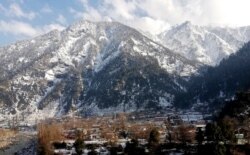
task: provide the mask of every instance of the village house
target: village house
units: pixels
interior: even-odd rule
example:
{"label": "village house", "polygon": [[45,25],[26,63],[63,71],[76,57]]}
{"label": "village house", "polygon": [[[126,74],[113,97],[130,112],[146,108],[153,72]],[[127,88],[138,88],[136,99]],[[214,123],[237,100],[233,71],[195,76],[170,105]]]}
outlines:
{"label": "village house", "polygon": [[238,127],[238,128],[235,132],[236,144],[241,145],[246,145],[244,144],[248,143],[250,142],[246,139],[247,135],[248,137],[249,131],[246,127]]}

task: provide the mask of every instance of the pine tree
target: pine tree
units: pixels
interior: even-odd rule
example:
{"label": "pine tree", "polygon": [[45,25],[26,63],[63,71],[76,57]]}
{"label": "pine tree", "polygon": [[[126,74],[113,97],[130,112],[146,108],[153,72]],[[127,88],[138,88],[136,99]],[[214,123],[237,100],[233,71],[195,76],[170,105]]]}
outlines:
{"label": "pine tree", "polygon": [[74,145],[76,152],[78,155],[82,154],[82,150],[84,147],[84,141],[82,139],[78,138],[75,142]]}
{"label": "pine tree", "polygon": [[202,143],[204,140],[204,132],[200,129],[202,128],[199,128],[197,134],[196,132],[196,137],[195,137],[199,145],[202,145]]}

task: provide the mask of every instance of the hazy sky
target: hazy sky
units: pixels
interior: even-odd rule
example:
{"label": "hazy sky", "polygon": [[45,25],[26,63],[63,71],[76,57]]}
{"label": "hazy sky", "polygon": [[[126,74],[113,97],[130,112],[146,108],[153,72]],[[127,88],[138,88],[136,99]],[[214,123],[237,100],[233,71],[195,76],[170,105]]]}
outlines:
{"label": "hazy sky", "polygon": [[0,0],[0,45],[5,45],[19,40],[33,37],[47,32],[53,29],[57,29],[61,30],[76,21],[82,19],[87,19],[92,21],[111,20],[115,20],[133,27],[156,34],[168,29],[172,25],[179,24],[188,20],[195,24],[202,25],[243,26],[250,25],[250,0]]}

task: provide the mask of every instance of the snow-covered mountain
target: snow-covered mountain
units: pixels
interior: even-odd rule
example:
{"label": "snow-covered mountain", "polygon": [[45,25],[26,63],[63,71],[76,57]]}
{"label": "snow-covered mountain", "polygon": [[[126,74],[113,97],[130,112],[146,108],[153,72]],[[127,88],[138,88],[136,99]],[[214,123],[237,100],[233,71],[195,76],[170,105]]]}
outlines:
{"label": "snow-covered mountain", "polygon": [[186,78],[197,71],[201,64],[187,59],[146,37],[134,29],[116,22],[98,22],[80,21],[62,31],[53,31],[45,35],[0,48],[0,110],[2,119],[11,115],[22,115],[24,119],[32,120],[66,114],[74,112],[83,114],[97,112],[104,112],[140,109],[171,105],[175,94],[181,91],[185,91],[185,86]]}
{"label": "snow-covered mountain", "polygon": [[219,28],[195,26],[189,22],[176,26],[160,35],[156,38],[143,34],[132,28],[116,22],[98,22],[80,21],[62,31],[54,31],[32,39],[19,42],[0,48],[0,120],[17,115],[30,122],[43,118],[77,113],[82,114],[103,113],[123,111],[133,111],[148,108],[168,107],[173,105],[177,95],[178,97],[178,104],[182,104],[184,98],[180,96],[188,91],[192,91],[190,88],[190,82],[195,83],[191,75],[197,74],[203,65],[217,65],[224,58],[237,51],[250,37],[250,27],[244,27],[235,29],[231,28]]}
{"label": "snow-covered mountain", "polygon": [[200,26],[194,25],[190,22],[185,22],[185,23],[175,26],[168,30],[158,35],[158,39],[163,45],[167,47],[171,50],[178,53],[183,56],[190,60],[195,60],[199,62],[210,66],[214,66],[219,64],[222,59],[226,58],[233,53],[243,46],[243,44],[250,40],[250,27],[231,28],[227,27],[214,27]]}

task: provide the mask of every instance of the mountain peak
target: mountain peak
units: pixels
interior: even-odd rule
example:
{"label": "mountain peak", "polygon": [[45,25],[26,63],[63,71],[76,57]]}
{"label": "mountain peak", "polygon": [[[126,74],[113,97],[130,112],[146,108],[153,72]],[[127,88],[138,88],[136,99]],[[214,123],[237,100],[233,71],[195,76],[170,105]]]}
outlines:
{"label": "mountain peak", "polygon": [[192,21],[186,21],[180,25],[186,26],[190,26],[194,25],[190,22]]}
{"label": "mountain peak", "polygon": [[244,44],[244,41],[250,40],[244,38],[249,38],[247,33],[246,33],[240,29],[232,29],[231,28],[229,32],[226,28],[217,28],[193,25],[189,20],[185,22],[176,26],[169,30],[159,35],[159,39],[163,45],[192,61],[195,60],[204,64],[214,66],[219,64],[221,60],[228,57],[228,56],[236,51]]}
{"label": "mountain peak", "polygon": [[181,29],[185,29],[189,28],[189,29],[194,27],[197,26],[192,23],[190,22],[192,21],[186,21],[176,26],[176,28]]}

